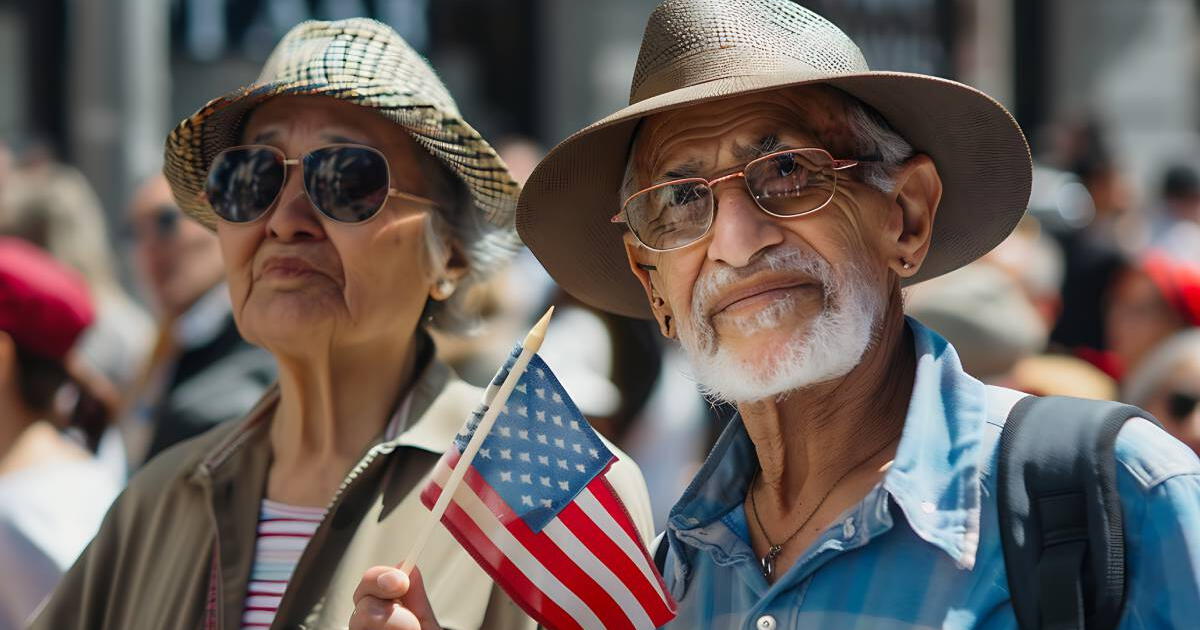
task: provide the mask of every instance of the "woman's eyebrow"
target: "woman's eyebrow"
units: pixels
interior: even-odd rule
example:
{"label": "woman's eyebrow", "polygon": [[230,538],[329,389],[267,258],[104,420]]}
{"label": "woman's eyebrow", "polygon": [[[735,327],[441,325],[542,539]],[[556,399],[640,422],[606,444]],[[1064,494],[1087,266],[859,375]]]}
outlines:
{"label": "woman's eyebrow", "polygon": [[268,143],[278,137],[278,132],[274,130],[266,130],[257,134],[251,139],[250,144],[261,144]]}
{"label": "woman's eyebrow", "polygon": [[365,144],[361,139],[349,138],[349,137],[333,133],[322,133],[323,138],[331,142],[341,144]]}

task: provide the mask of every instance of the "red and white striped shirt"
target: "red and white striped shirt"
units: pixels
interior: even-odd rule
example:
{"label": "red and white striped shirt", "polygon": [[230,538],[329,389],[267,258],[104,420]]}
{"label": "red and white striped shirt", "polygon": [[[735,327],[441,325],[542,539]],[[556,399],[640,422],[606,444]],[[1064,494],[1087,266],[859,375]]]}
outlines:
{"label": "red and white striped shirt", "polygon": [[291,506],[263,498],[261,506],[255,549],[255,555],[242,618],[243,630],[269,628],[274,619],[281,600],[297,564],[309,541],[326,514],[323,508]]}

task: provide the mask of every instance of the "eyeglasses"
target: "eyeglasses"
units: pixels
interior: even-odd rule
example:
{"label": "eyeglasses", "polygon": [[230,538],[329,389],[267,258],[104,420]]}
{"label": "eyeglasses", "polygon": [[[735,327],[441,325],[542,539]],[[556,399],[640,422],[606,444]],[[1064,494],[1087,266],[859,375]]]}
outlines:
{"label": "eyeglasses", "polygon": [[1198,405],[1200,405],[1200,395],[1193,393],[1174,391],[1168,394],[1167,401],[1167,409],[1172,418],[1181,422],[1193,413]]}
{"label": "eyeglasses", "polygon": [[827,151],[817,148],[801,148],[771,153],[749,162],[738,171],[709,180],[702,178],[686,178],[664,182],[639,191],[626,199],[620,212],[610,220],[614,223],[627,223],[637,240],[650,250],[664,252],[682,248],[702,239],[711,228],[716,206],[713,189],[716,184],[741,177],[751,197],[763,212],[776,218],[795,218],[818,211],[832,200],[837,190],[838,172],[872,160],[841,160],[833,158]]}
{"label": "eyeglasses", "polygon": [[430,206],[436,204],[431,200],[391,188],[390,170],[385,156],[374,148],[352,144],[334,144],[315,149],[296,159],[289,159],[276,147],[264,145],[249,145],[233,147],[220,152],[212,162],[203,193],[215,213],[224,220],[233,223],[247,223],[255,221],[266,215],[274,206],[284,186],[288,166],[301,166],[304,190],[314,207],[325,217],[340,223],[359,223],[369,220],[377,214],[389,197],[397,197],[413,203]]}

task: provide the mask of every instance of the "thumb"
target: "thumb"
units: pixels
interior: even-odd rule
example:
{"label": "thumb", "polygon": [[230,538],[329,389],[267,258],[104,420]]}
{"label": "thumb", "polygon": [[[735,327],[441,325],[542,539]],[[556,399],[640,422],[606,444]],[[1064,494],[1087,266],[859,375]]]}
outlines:
{"label": "thumb", "polygon": [[409,577],[410,583],[408,591],[401,598],[401,602],[418,620],[422,630],[436,630],[440,628],[426,592],[419,568],[413,567]]}

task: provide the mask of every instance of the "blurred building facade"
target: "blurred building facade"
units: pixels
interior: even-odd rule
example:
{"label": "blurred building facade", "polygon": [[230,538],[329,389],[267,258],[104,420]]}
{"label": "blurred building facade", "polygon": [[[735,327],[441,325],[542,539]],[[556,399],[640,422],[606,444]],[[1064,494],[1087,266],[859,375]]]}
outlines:
{"label": "blurred building facade", "polygon": [[[624,104],[644,22],[657,0],[237,0],[0,0],[0,139],[43,139],[88,175],[113,216],[124,207],[134,183],[157,167],[163,139],[171,124],[216,95],[250,81],[271,47],[291,25],[308,18],[331,19],[363,14],[388,22],[431,59],[456,95],[466,115],[488,136],[522,135],[548,145]],[[1155,156],[1200,157],[1196,39],[1197,0],[809,0],[805,3],[840,25],[860,43],[871,67],[940,74],[976,85],[1009,105],[1039,150],[1045,125],[1072,116],[1095,115],[1107,122],[1135,179],[1145,182],[1161,167]]]}

